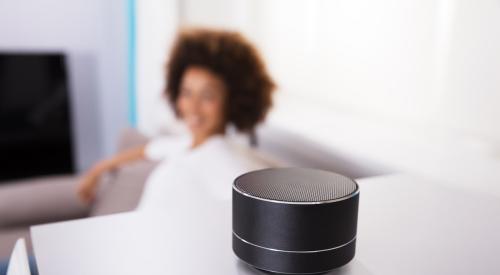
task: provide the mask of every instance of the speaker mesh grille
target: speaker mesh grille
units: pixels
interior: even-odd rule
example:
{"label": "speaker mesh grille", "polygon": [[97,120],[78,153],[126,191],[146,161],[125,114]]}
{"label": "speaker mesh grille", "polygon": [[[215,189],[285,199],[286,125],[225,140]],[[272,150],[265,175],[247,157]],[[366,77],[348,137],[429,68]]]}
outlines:
{"label": "speaker mesh grille", "polygon": [[335,200],[349,195],[357,190],[357,184],[350,178],[330,172],[320,170],[301,168],[281,168],[279,169],[269,169],[251,172],[238,177],[235,181],[234,186],[241,192],[255,197],[272,200],[288,202],[317,202]]}

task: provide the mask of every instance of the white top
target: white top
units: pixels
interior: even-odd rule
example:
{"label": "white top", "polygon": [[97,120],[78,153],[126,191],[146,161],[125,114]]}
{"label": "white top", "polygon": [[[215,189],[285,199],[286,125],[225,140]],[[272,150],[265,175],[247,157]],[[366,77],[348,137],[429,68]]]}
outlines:
{"label": "white top", "polygon": [[[230,200],[233,180],[238,176],[249,171],[268,167],[272,165],[254,151],[248,148],[230,141],[227,137],[220,135],[212,137],[194,149],[190,148],[191,138],[187,136],[172,136],[157,138],[146,145],[145,154],[148,159],[160,161],[158,165],[147,179],[145,187],[138,209],[165,209],[172,200],[173,196],[185,198],[187,202],[201,198],[194,198],[195,194],[200,194],[223,200]],[[193,188],[202,190],[200,192],[193,192]]]}

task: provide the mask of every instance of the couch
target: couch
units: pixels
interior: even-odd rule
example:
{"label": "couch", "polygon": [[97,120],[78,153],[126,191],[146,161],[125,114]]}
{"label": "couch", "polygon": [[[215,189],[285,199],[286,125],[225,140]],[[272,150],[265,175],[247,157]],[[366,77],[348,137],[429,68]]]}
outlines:
{"label": "couch", "polygon": [[[89,205],[82,203],[75,193],[80,178],[76,175],[47,176],[0,183],[0,259],[5,259],[9,257],[16,240],[21,237],[26,238],[30,253],[32,250],[29,231],[31,225],[119,213],[133,210],[137,206],[147,177],[156,164],[150,161],[139,161],[120,168],[110,173],[101,179],[100,187],[95,201]],[[118,147],[121,150],[146,143],[147,138],[134,130],[128,129],[121,135]]]}

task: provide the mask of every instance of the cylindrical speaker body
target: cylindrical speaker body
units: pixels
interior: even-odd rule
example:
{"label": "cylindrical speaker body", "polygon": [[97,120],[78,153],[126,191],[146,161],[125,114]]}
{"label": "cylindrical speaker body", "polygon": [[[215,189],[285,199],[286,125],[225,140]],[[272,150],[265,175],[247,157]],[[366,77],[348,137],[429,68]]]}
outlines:
{"label": "cylindrical speaker body", "polygon": [[238,257],[249,264],[263,270],[279,273],[295,274],[322,273],[346,264],[354,257],[356,237],[359,194],[359,187],[352,179],[333,173],[314,169],[296,168],[279,168],[277,169],[267,169],[251,172],[238,177],[233,184],[233,250]]}

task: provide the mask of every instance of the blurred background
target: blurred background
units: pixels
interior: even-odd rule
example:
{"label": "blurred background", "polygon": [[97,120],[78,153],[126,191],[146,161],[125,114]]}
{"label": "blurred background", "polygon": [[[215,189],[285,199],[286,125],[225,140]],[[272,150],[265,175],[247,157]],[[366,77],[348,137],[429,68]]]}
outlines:
{"label": "blurred background", "polygon": [[[27,159],[17,148],[26,148],[26,144],[42,144],[52,152],[65,152],[58,156],[61,165],[33,174],[56,173],[79,173],[96,161],[116,151],[117,141],[123,129],[133,127],[150,136],[175,129],[175,121],[161,94],[164,86],[164,65],[170,45],[179,27],[200,26],[239,30],[258,46],[279,86],[275,98],[275,107],[259,133],[261,147],[294,165],[314,166],[341,172],[355,178],[397,172],[409,172],[444,180],[457,186],[500,195],[499,177],[500,143],[500,76],[500,0],[381,0],[377,1],[361,0],[147,0],[70,0],[0,0],[0,122],[2,167]],[[19,173],[6,174],[16,168],[2,170],[5,179],[29,175],[23,167]],[[31,127],[47,129],[48,124],[58,126],[51,130],[37,130],[36,142],[25,129]],[[55,115],[46,110],[59,110]]]}

